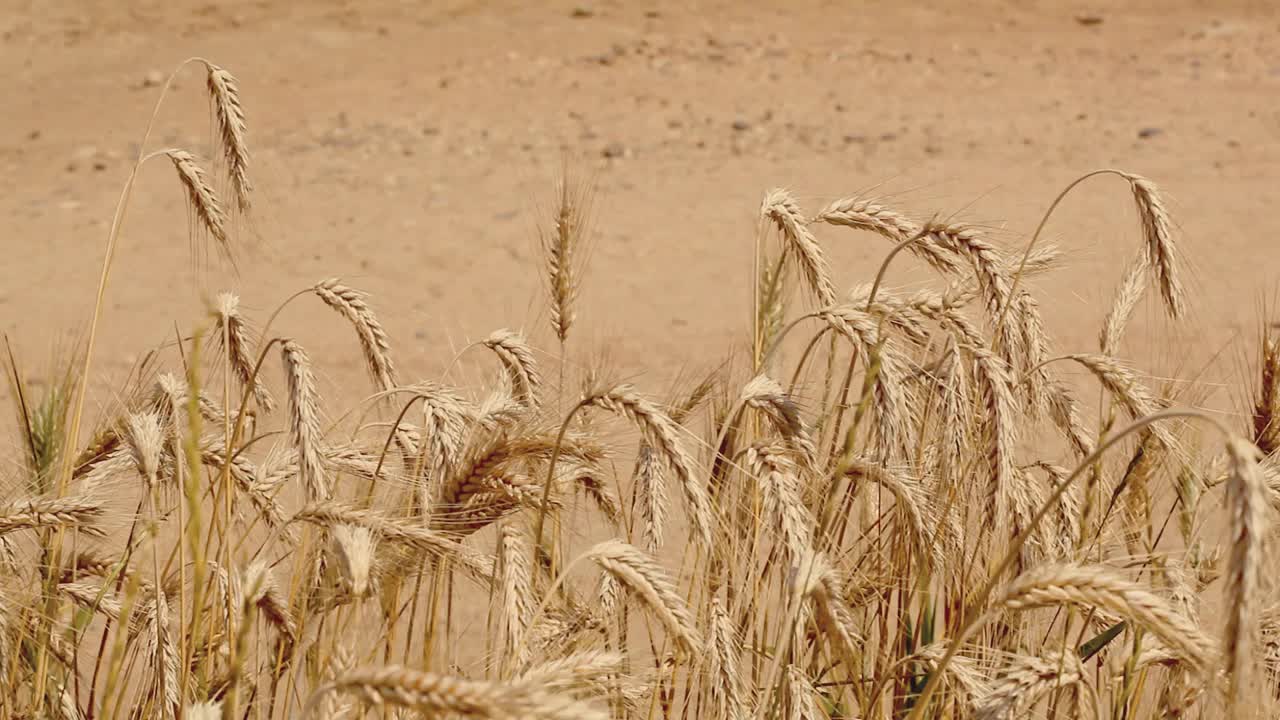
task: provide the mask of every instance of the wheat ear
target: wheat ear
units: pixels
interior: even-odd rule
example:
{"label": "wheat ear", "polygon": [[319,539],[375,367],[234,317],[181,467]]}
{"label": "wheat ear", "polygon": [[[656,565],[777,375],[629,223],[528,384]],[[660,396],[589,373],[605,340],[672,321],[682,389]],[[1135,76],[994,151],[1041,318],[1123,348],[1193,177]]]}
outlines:
{"label": "wheat ear", "polygon": [[332,482],[325,470],[322,459],[322,433],[320,425],[318,396],[316,390],[309,357],[301,345],[290,339],[285,339],[281,349],[288,389],[290,432],[290,438],[299,458],[299,476],[311,500],[325,500],[332,496]]}
{"label": "wheat ear", "polygon": [[1226,582],[1226,608],[1228,613],[1224,643],[1227,667],[1230,677],[1230,691],[1229,706],[1238,712],[1245,710],[1254,662],[1253,653],[1257,632],[1257,601],[1263,565],[1263,544],[1269,530],[1266,482],[1259,466],[1259,450],[1246,441],[1233,437],[1227,440],[1227,451],[1230,463],[1227,485],[1231,541]]}
{"label": "wheat ear", "polygon": [[248,212],[251,205],[251,195],[253,187],[248,174],[250,158],[246,140],[247,128],[237,80],[231,73],[216,65],[207,64],[207,86],[214,108],[221,148],[238,207],[241,212]]}
{"label": "wheat ear", "polygon": [[226,216],[216,194],[208,182],[205,172],[199,165],[194,155],[184,150],[170,149],[164,152],[172,162],[187,193],[189,202],[202,226],[217,243],[220,249],[227,257],[231,257],[231,247],[226,228]]}
{"label": "wheat ear", "polygon": [[653,559],[638,549],[619,540],[607,540],[592,547],[584,555],[616,578],[620,584],[641,599],[650,612],[661,622],[674,643],[686,653],[695,654],[701,652],[702,642],[689,609],[661,568]]}
{"label": "wheat ear", "polygon": [[493,332],[481,343],[497,355],[507,374],[516,398],[526,407],[536,407],[538,394],[542,381],[533,352],[522,336],[510,330],[502,329]]}
{"label": "wheat ear", "polygon": [[1103,567],[1066,564],[1050,564],[1032,570],[1018,577],[1009,587],[1000,603],[1006,607],[1018,610],[1069,603],[1096,607],[1133,621],[1160,639],[1165,645],[1175,650],[1192,665],[1202,670],[1208,668],[1215,655],[1213,643],[1201,630],[1174,609],[1169,602],[1153,594],[1141,586],[1125,579]]}
{"label": "wheat ear", "polygon": [[829,266],[822,249],[806,222],[797,203],[787,190],[776,188],[767,192],[762,202],[761,217],[772,221],[779,229],[790,247],[794,249],[807,282],[821,307],[836,305],[836,294],[831,280]]}
{"label": "wheat ear", "polygon": [[395,367],[391,357],[389,337],[369,304],[365,293],[345,285],[337,278],[329,278],[313,285],[312,290],[324,303],[345,317],[356,330],[368,370],[380,389],[384,391],[391,390],[397,386]]}

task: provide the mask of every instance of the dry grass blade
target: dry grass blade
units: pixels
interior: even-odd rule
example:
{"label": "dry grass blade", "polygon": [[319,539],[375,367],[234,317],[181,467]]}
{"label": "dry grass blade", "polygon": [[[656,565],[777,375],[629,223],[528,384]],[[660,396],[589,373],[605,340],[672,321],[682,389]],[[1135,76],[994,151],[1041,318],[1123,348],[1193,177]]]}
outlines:
{"label": "dry grass blade", "polygon": [[389,337],[369,304],[365,293],[345,285],[337,278],[330,278],[313,285],[312,290],[324,303],[345,317],[355,327],[369,372],[381,391],[391,390],[397,386],[395,367],[391,357]]}
{"label": "dry grass blade", "polygon": [[762,203],[761,216],[772,221],[782,233],[788,244],[795,252],[806,281],[814,294],[820,307],[836,305],[836,293],[831,280],[829,266],[821,247],[809,228],[794,198],[785,190],[778,188],[767,192]]}
{"label": "dry grass blade", "polygon": [[242,213],[250,211],[252,187],[248,174],[250,158],[246,140],[247,131],[244,112],[240,98],[238,82],[234,76],[224,69],[212,64],[207,64],[207,85],[214,109],[222,151],[238,208]]}
{"label": "dry grass blade", "polygon": [[164,152],[172,162],[187,193],[189,202],[201,226],[217,243],[224,256],[231,257],[231,246],[226,227],[227,223],[225,214],[215,192],[209,184],[205,173],[191,153],[178,149],[171,149]]}

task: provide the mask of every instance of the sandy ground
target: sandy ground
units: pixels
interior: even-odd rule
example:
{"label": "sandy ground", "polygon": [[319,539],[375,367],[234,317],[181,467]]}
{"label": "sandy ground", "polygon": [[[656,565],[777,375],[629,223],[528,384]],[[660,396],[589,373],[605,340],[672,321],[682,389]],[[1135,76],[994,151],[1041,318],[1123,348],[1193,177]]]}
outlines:
{"label": "sandy ground", "polygon": [[[565,153],[598,179],[596,230],[575,345],[583,359],[604,353],[642,386],[657,389],[679,368],[709,366],[746,335],[755,218],[764,189],[786,185],[813,211],[837,195],[874,194],[916,216],[960,214],[1011,243],[1023,242],[1056,192],[1081,172],[1111,165],[1149,175],[1167,189],[1193,271],[1194,317],[1182,330],[1169,331],[1153,305],[1141,311],[1128,341],[1136,354],[1171,339],[1193,341],[1197,358],[1254,329],[1261,297],[1273,295],[1280,266],[1280,215],[1274,208],[1280,160],[1280,5],[1267,2],[967,2],[908,8],[892,2],[794,2],[786,12],[759,2],[591,2],[569,3],[168,1],[3,0],[0,17],[0,326],[31,361],[85,331],[112,210],[158,91],[147,78],[194,54],[222,63],[240,77],[255,158],[257,209],[241,240],[251,248],[237,277],[198,268],[190,260],[183,196],[162,162],[144,172],[131,207],[105,315],[95,382],[111,383],[143,352],[199,318],[201,293],[235,287],[258,319],[291,291],[333,274],[373,294],[408,377],[438,371],[459,344],[502,326],[525,328],[551,348],[537,271],[536,222]],[[1067,200],[1049,232],[1071,252],[1066,269],[1040,282],[1049,326],[1063,349],[1091,349],[1110,291],[1139,240],[1135,216],[1123,184],[1103,179]],[[352,332],[317,303],[291,306],[280,326],[310,347],[328,382],[346,389],[360,366]],[[208,153],[208,112],[199,73],[187,72],[161,113],[155,141]],[[828,229],[820,231],[842,286],[870,280],[886,247],[882,239]],[[890,284],[907,286],[929,275],[908,258],[890,273]]]}

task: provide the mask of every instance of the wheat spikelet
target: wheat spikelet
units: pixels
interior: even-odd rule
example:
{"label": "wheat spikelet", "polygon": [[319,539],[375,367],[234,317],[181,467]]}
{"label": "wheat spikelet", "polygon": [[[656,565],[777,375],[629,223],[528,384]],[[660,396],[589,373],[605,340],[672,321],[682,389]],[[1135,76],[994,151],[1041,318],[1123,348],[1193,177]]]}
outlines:
{"label": "wheat spikelet", "polygon": [[505,652],[508,657],[518,658],[531,613],[530,601],[533,596],[528,552],[520,532],[509,524],[501,528],[498,572],[501,590],[500,624],[505,645]]}
{"label": "wheat spikelet", "polygon": [[648,443],[663,456],[667,463],[674,471],[685,502],[687,515],[695,537],[709,547],[712,541],[713,522],[710,501],[704,488],[698,479],[695,466],[679,438],[679,427],[653,403],[642,397],[628,385],[622,384],[603,391],[589,393],[584,402],[625,417],[638,426]]}
{"label": "wheat spikelet", "polygon": [[165,593],[157,587],[152,599],[147,605],[144,612],[147,645],[146,654],[150,661],[149,670],[152,699],[159,709],[159,718],[173,718],[181,705],[181,693],[178,674],[179,660],[177,648],[172,640],[169,629],[168,606]]}
{"label": "wheat spikelet", "polygon": [[788,665],[785,672],[786,678],[785,688],[787,697],[788,711],[786,715],[786,720],[811,720],[823,718],[826,714],[821,707],[824,703],[822,697],[802,669],[795,665]]}
{"label": "wheat spikelet", "polygon": [[579,275],[581,268],[582,247],[586,242],[591,210],[591,189],[589,185],[578,185],[565,176],[559,182],[559,198],[552,230],[541,232],[541,243],[547,271],[547,287],[550,298],[550,314],[553,331],[562,344],[566,341],[568,333],[576,318],[575,302],[579,288]]}
{"label": "wheat spikelet", "polygon": [[[944,677],[947,682],[952,684],[963,693],[966,700],[973,702],[989,693],[989,688],[987,674],[973,658],[958,654],[953,656],[944,669]],[[936,643],[922,647],[914,655],[929,665],[932,672],[936,672],[938,664],[946,653],[947,647],[946,643]]]}
{"label": "wheat spikelet", "polygon": [[407,708],[431,715],[445,714],[464,718],[550,720],[571,719],[592,720],[607,720],[606,714],[570,698],[559,698],[520,684],[499,684],[392,666],[347,671],[317,691],[308,703],[308,709],[315,706],[329,692],[349,693],[374,706],[389,705]]}
{"label": "wheat spikelet", "polygon": [[1177,248],[1172,238],[1171,222],[1157,186],[1147,178],[1134,174],[1123,174],[1130,183],[1139,214],[1147,249],[1147,261],[1154,275],[1170,317],[1177,318],[1183,314],[1185,305],[1185,294],[1179,278]]}
{"label": "wheat spikelet", "polygon": [[647,551],[656,552],[662,545],[668,505],[667,485],[664,467],[658,459],[652,446],[644,442],[638,452],[634,484],[641,525],[641,534]]}
{"label": "wheat spikelet", "polygon": [[312,288],[313,292],[327,305],[345,317],[356,330],[368,370],[380,390],[391,390],[397,386],[395,367],[391,357],[389,337],[368,303],[366,294],[360,291],[342,284],[339,278],[330,278],[316,283]]}
{"label": "wheat spikelet", "polygon": [[1179,653],[1188,663],[1202,670],[1208,667],[1215,654],[1212,641],[1197,627],[1173,609],[1169,602],[1102,567],[1051,563],[1032,570],[1018,577],[1006,591],[1000,605],[1018,610],[1069,603],[1095,607],[1135,622],[1161,640],[1165,645]]}
{"label": "wheat spikelet", "polygon": [[[276,453],[277,457],[269,457],[267,461],[273,465],[259,466],[239,453],[235,453],[231,464],[230,475],[240,491],[247,496],[269,526],[278,527],[284,524],[284,510],[275,498],[279,485],[297,473],[296,455],[292,458]],[[208,438],[201,445],[201,463],[221,470],[225,461],[223,437]]]}
{"label": "wheat spikelet", "polygon": [[794,464],[780,448],[757,445],[748,449],[747,462],[753,477],[761,487],[763,499],[762,507],[763,513],[779,536],[794,563],[812,548],[812,528],[815,520],[803,503]]}
{"label": "wheat spikelet", "polygon": [[332,485],[322,463],[319,405],[309,357],[301,345],[287,338],[282,345],[282,356],[288,388],[289,405],[290,439],[298,455],[299,475],[309,497],[313,500],[325,500],[332,496]]}
{"label": "wheat spikelet", "polygon": [[288,603],[265,561],[259,560],[250,564],[243,572],[239,587],[253,589],[237,604],[246,608],[255,607],[269,623],[291,644],[296,641],[298,634],[297,626]]}
{"label": "wheat spikelet", "polygon": [[603,681],[614,675],[620,674],[623,667],[623,657],[618,653],[596,650],[587,650],[544,661],[520,674],[516,681],[521,685],[563,692],[584,689],[603,689]]}
{"label": "wheat spikelet", "polygon": [[1253,442],[1260,449],[1264,456],[1269,456],[1280,449],[1280,344],[1269,332],[1263,334],[1261,343],[1260,378],[1255,400],[1253,418]]}
{"label": "wheat spikelet", "polygon": [[799,608],[805,598],[811,602],[818,627],[827,636],[835,651],[855,668],[859,660],[862,639],[856,631],[852,614],[843,598],[843,581],[821,552],[808,551],[792,571],[793,582],[791,607]]}
{"label": "wheat spikelet", "polygon": [[119,599],[111,592],[107,592],[101,587],[81,582],[63,582],[58,585],[58,590],[86,609],[92,609],[110,619],[118,622],[122,609]]}
{"label": "wheat spikelet", "polygon": [[67,497],[65,498],[34,498],[10,503],[0,508],[0,535],[22,529],[35,529],[62,526],[75,526],[84,534],[102,536],[102,531],[91,525],[103,516],[103,508],[100,502],[88,497]]}
{"label": "wheat spikelet", "polygon": [[217,343],[226,344],[225,351],[232,370],[243,385],[252,382],[254,398],[263,412],[270,413],[275,409],[275,401],[264,384],[254,377],[257,353],[256,346],[245,320],[239,310],[239,298],[235,294],[223,292],[218,295],[215,302],[215,310],[216,326],[213,334]]}
{"label": "wheat spikelet", "polygon": [[663,625],[671,639],[682,651],[694,655],[701,651],[702,643],[688,608],[662,570],[654,560],[636,548],[618,540],[607,540],[592,547],[584,555],[616,578],[620,584],[641,599],[649,610]]}
{"label": "wheat spikelet", "polygon": [[908,537],[908,541],[922,560],[932,563],[935,568],[943,565],[942,546],[935,542],[929,528],[933,522],[925,491],[919,482],[908,478],[862,458],[853,458],[846,473],[854,477],[862,477],[883,487],[895,497],[895,508],[902,517],[901,528]]}
{"label": "wheat spikelet", "polygon": [[1053,690],[1081,685],[1085,682],[1084,669],[1076,652],[1050,651],[1042,656],[1023,656],[1014,658],[997,672],[987,693],[975,703],[975,717],[981,720],[1004,720],[1021,716],[1014,713],[1020,708],[1029,709],[1044,694]]}
{"label": "wheat spikelet", "polygon": [[938,458],[939,475],[949,477],[959,470],[965,452],[969,445],[971,430],[970,412],[973,406],[972,385],[960,345],[950,340],[943,353],[935,378],[935,386],[940,410],[939,424],[948,430],[939,444],[940,450]]}
{"label": "wheat spikelet", "polygon": [[159,416],[153,412],[146,411],[129,415],[126,419],[126,431],[125,435],[137,474],[145,481],[148,488],[155,487],[159,481],[161,455],[165,442],[164,434]]}
{"label": "wheat spikelet", "polygon": [[1101,354],[1108,356],[1117,356],[1122,336],[1136,306],[1143,296],[1145,289],[1144,279],[1148,268],[1145,255],[1139,255],[1129,266],[1116,290],[1099,336],[1099,346]]}
{"label": "wheat spikelet", "polygon": [[[1079,353],[1065,356],[1089,370],[1100,382],[1105,390],[1116,399],[1133,420],[1155,413],[1159,408],[1159,404],[1138,380],[1132,371],[1115,358],[1100,355]],[[1157,423],[1151,426],[1151,431],[1162,444],[1171,449],[1177,446],[1173,435],[1162,425]]]}
{"label": "wheat spikelet", "polygon": [[1022,366],[1029,368],[1024,386],[1025,407],[1031,419],[1038,419],[1045,411],[1049,402],[1048,395],[1051,381],[1048,368],[1042,364],[1047,358],[1048,341],[1037,301],[1029,292],[1020,291],[1016,300],[1017,313],[1022,319],[1019,329],[1021,334],[1020,342],[1023,349]]}
{"label": "wheat spikelet", "polygon": [[820,308],[836,305],[836,294],[830,276],[830,269],[821,247],[808,227],[794,198],[784,189],[777,188],[766,192],[762,203],[761,217],[772,221],[779,229],[790,247],[794,249],[807,283],[817,299]]}
{"label": "wheat spikelet", "polygon": [[223,716],[221,702],[211,700],[188,705],[183,712],[183,716],[188,720],[223,720]]}
{"label": "wheat spikelet", "polygon": [[858,307],[838,306],[821,309],[817,315],[863,352],[864,359],[877,358],[878,364],[873,391],[875,426],[880,442],[880,449],[886,454],[903,446],[909,440],[908,420],[914,412],[914,403],[906,387],[906,368],[909,362],[889,340],[881,338],[875,318]]}
{"label": "wheat spikelet", "polygon": [[1262,568],[1263,542],[1269,531],[1265,482],[1258,464],[1259,450],[1246,441],[1232,436],[1227,442],[1230,471],[1227,483],[1231,539],[1226,586],[1227,621],[1224,646],[1231,687],[1229,706],[1239,711],[1244,709],[1254,664],[1253,651],[1257,633],[1256,602]]}
{"label": "wheat spikelet", "polygon": [[817,462],[817,452],[798,406],[778,382],[764,375],[758,375],[745,385],[742,390],[740,400],[744,405],[760,411],[770,420],[785,442],[799,453],[808,467],[815,467]]}
{"label": "wheat spikelet", "polygon": [[334,502],[308,504],[293,519],[329,526],[345,524],[367,528],[378,536],[380,540],[406,545],[441,558],[451,557],[460,561],[465,568],[480,576],[492,576],[493,566],[491,559],[445,536],[418,525],[386,518],[369,511]]}
{"label": "wheat spikelet", "polygon": [[1016,307],[1012,305],[1011,282],[1003,261],[997,249],[975,229],[964,225],[949,225],[931,222],[923,229],[932,241],[969,260],[977,274],[981,292],[984,297],[989,319],[993,322],[1000,317],[1005,307],[1009,309],[1007,320],[994,328],[1001,358],[1009,363],[1021,356],[1021,336],[1017,329],[1023,321]]}
{"label": "wheat spikelet", "polygon": [[499,357],[508,375],[514,395],[525,407],[533,407],[537,405],[537,398],[542,381],[533,352],[521,335],[506,329],[499,329],[490,334],[482,343]]}
{"label": "wheat spikelet", "polygon": [[[872,199],[849,197],[833,201],[812,220],[876,233],[896,244],[901,244],[920,233],[920,225]],[[954,254],[946,247],[934,242],[927,236],[913,243],[906,248],[940,271],[951,273],[959,272],[959,265]]]}
{"label": "wheat spikelet", "polygon": [[214,108],[222,152],[227,165],[227,170],[236,198],[238,209],[242,212],[248,212],[251,205],[252,184],[248,176],[249,156],[246,140],[246,123],[236,78],[226,70],[213,64],[207,64],[207,86]]}
{"label": "wheat spikelet", "polygon": [[1016,480],[1016,464],[1014,456],[1018,433],[1015,416],[1016,404],[1005,364],[995,355],[983,348],[972,348],[973,368],[983,406],[987,447],[987,462],[991,478],[987,495],[987,521],[997,528],[1008,516],[1009,491]]}
{"label": "wheat spikelet", "polygon": [[231,248],[226,229],[226,217],[219,201],[212,188],[208,183],[205,173],[191,153],[177,148],[164,151],[172,162],[187,193],[189,201],[201,225],[216,242],[224,255],[231,257]]}
{"label": "wheat spikelet", "polygon": [[356,597],[365,597],[372,590],[371,573],[376,545],[376,539],[369,528],[361,526],[342,524],[335,524],[330,528],[332,554],[346,591]]}
{"label": "wheat spikelet", "polygon": [[1093,452],[1094,444],[1078,414],[1076,404],[1068,388],[1059,382],[1052,381],[1048,389],[1048,405],[1050,417],[1067,438],[1078,457],[1085,457]]}
{"label": "wheat spikelet", "polygon": [[740,660],[739,655],[741,644],[734,629],[732,621],[719,598],[713,598],[711,604],[710,630],[708,637],[707,657],[711,696],[716,718],[723,720],[742,720],[745,711],[744,690],[740,673]]}

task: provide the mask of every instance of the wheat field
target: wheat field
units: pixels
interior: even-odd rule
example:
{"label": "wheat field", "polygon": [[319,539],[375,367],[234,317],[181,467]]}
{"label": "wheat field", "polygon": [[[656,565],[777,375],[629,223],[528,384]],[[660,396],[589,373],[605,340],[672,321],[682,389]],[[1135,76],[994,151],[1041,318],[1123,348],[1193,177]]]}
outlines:
{"label": "wheat field", "polygon": [[[1177,321],[1196,300],[1185,291],[1175,223],[1155,182],[1123,169],[1086,172],[1047,205],[1046,222],[1062,197],[1083,187],[1124,188],[1138,218],[1132,255],[1091,348],[1057,348],[1042,326],[1035,279],[1053,271],[1063,254],[1036,230],[1017,245],[996,244],[978,226],[854,196],[806,211],[785,188],[764,192],[756,236],[741,244],[754,266],[752,303],[725,314],[743,333],[743,348],[714,370],[656,390],[620,380],[574,332],[576,317],[594,310],[577,289],[590,267],[591,185],[566,174],[540,226],[548,327],[496,330],[461,349],[441,377],[404,378],[372,298],[336,277],[294,289],[264,317],[249,317],[234,293],[210,293],[205,317],[154,319],[181,325],[171,342],[149,350],[125,387],[95,388],[94,350],[131,199],[140,167],[168,160],[188,201],[192,241],[234,265],[255,194],[246,114],[234,75],[197,57],[174,72],[204,77],[216,152],[150,146],[166,84],[111,223],[97,300],[84,344],[60,359],[56,383],[33,385],[11,346],[6,361],[20,436],[5,464],[0,522],[0,715],[5,717],[274,718],[308,717],[841,719],[1271,717],[1280,690],[1280,606],[1273,604],[1272,520],[1280,499],[1280,344],[1264,330],[1243,352],[1253,359],[1243,423],[1197,409],[1195,377],[1156,385],[1118,354],[1131,315],[1146,301]],[[363,402],[335,408],[319,393],[314,359],[277,318],[286,305],[320,302],[353,332],[370,383]],[[851,278],[829,264],[818,232],[878,234],[885,252],[876,272]],[[905,250],[936,271],[930,287],[895,290],[891,271]],[[88,396],[114,398],[104,413],[87,413]],[[1068,366],[1090,378],[1086,386],[1067,381]]]}

